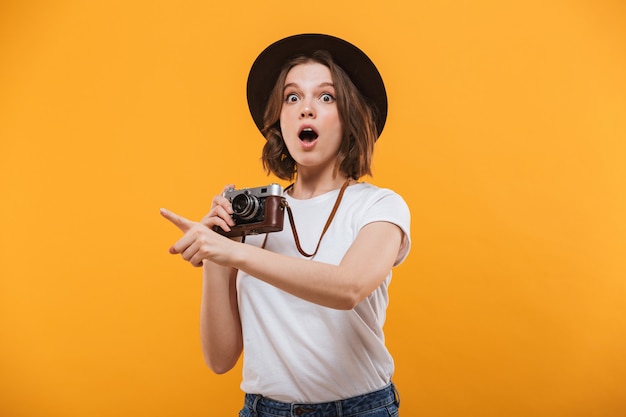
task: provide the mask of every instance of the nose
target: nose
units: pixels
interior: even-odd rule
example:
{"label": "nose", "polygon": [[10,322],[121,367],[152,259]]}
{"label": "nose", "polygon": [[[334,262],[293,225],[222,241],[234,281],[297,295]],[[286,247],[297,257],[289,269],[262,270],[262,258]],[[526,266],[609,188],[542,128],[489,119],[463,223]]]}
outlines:
{"label": "nose", "polygon": [[308,103],[304,103],[306,104],[303,104],[303,108],[301,110],[301,118],[315,118],[315,113],[314,109],[312,105]]}

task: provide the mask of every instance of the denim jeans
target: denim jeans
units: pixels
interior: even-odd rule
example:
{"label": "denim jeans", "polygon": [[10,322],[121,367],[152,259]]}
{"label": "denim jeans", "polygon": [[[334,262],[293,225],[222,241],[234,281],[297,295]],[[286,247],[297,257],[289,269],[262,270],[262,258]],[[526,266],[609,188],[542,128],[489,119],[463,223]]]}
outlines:
{"label": "denim jeans", "polygon": [[306,403],[302,404],[279,402],[260,395],[246,394],[244,408],[239,412],[239,417],[398,417],[399,395],[394,385],[391,384],[384,389],[360,396],[332,402],[322,403]]}

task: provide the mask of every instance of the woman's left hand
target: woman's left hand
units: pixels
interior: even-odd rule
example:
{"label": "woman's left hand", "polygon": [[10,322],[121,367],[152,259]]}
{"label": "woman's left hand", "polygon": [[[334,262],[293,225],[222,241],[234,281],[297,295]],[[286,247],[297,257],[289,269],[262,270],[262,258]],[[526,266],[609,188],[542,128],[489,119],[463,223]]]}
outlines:
{"label": "woman's left hand", "polygon": [[204,260],[210,260],[218,263],[222,263],[226,260],[224,257],[227,251],[223,250],[223,246],[228,244],[230,240],[220,235],[202,223],[189,220],[184,217],[165,209],[161,209],[161,214],[183,232],[184,236],[180,239],[169,249],[169,253],[174,254],[180,254],[183,259],[191,263],[194,267],[198,267],[202,266]]}

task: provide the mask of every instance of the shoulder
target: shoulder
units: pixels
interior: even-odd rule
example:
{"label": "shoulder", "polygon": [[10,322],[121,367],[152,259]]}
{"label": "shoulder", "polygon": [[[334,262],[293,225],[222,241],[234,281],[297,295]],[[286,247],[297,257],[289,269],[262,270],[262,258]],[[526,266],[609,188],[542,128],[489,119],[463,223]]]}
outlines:
{"label": "shoulder", "polygon": [[353,221],[361,227],[368,223],[376,221],[388,221],[396,224],[408,231],[410,223],[410,211],[406,202],[399,194],[388,188],[382,188],[368,183],[362,182],[349,187],[346,191],[345,199],[346,203],[342,203],[344,210],[348,212]]}
{"label": "shoulder", "polygon": [[357,201],[362,205],[368,206],[369,205],[378,205],[382,204],[385,205],[400,206],[408,210],[408,207],[404,199],[396,192],[388,188],[384,188],[365,182],[361,182],[348,188],[347,196],[353,200]]}
{"label": "shoulder", "polygon": [[407,256],[411,247],[410,230],[411,217],[408,205],[404,199],[397,193],[391,189],[378,187],[368,183],[361,183],[360,186],[363,198],[362,203],[364,207],[361,220],[363,225],[380,221],[388,222],[396,225],[402,230],[403,234],[402,243],[395,262],[394,266],[402,263]]}

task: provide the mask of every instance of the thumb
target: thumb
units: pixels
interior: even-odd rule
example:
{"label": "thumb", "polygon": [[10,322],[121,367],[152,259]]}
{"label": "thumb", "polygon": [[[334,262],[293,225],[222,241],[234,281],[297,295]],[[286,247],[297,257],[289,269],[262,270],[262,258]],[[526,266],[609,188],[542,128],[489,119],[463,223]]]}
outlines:
{"label": "thumb", "polygon": [[194,223],[184,217],[174,213],[162,207],[160,210],[161,215],[171,222],[183,232],[187,232],[191,228]]}

